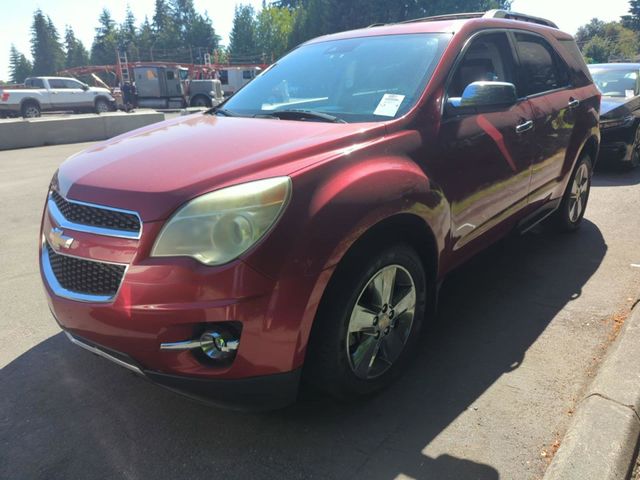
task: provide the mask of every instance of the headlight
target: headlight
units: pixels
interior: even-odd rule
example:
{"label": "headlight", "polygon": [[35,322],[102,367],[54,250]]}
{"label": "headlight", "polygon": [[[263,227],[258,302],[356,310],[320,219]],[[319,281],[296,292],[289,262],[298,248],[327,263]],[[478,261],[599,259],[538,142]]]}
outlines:
{"label": "headlight", "polygon": [[278,220],[288,201],[291,193],[291,182],[289,177],[277,177],[233,186],[209,193],[196,198],[179,209],[167,222],[158,236],[151,253],[152,257],[183,256],[192,257],[206,265],[221,265],[238,257],[258,242]]}

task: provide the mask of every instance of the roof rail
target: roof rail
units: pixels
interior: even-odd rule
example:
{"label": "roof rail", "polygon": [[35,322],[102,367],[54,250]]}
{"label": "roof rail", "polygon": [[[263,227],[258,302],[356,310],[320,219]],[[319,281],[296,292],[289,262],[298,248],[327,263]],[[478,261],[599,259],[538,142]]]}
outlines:
{"label": "roof rail", "polygon": [[[538,24],[551,27],[556,29],[560,28],[555,23],[549,20],[529,15],[503,10],[496,9],[485,12],[458,13],[419,18],[403,21],[398,23],[430,22],[435,21],[468,19],[481,18],[490,18],[514,20]],[[371,26],[379,26],[375,24]]]}
{"label": "roof rail", "polygon": [[419,18],[407,20],[398,23],[406,24],[404,23],[427,22],[433,21],[454,20],[465,19],[482,18],[485,14],[485,12],[472,12],[468,13],[461,13],[449,14]]}
{"label": "roof rail", "polygon": [[537,17],[531,15],[518,13],[510,11],[502,10],[491,10],[487,12],[483,15],[483,18],[494,18],[514,20],[538,24],[554,28],[559,29],[557,24],[549,20],[543,18]]}

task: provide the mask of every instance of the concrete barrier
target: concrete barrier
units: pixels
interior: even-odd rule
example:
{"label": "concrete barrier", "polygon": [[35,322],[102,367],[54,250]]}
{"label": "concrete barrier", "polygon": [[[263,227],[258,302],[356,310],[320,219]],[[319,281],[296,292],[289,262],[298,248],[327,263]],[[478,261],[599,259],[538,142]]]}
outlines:
{"label": "concrete barrier", "polygon": [[112,112],[99,115],[92,114],[76,115],[71,115],[67,117],[43,117],[35,119],[17,119],[0,121],[0,150],[6,150],[11,149],[105,140],[112,137],[144,126],[159,122],[165,119],[164,113],[153,111],[139,111],[134,113]]}

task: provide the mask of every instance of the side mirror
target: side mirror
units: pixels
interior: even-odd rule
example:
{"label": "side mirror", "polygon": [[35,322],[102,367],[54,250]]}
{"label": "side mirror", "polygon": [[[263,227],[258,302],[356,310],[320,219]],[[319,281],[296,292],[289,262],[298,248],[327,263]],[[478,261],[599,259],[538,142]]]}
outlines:
{"label": "side mirror", "polygon": [[82,88],[83,91],[88,91],[90,87],[88,85],[84,84],[83,84],[81,88]]}
{"label": "side mirror", "polygon": [[486,81],[480,81],[472,83],[466,87],[460,100],[460,107],[504,107],[514,105],[517,101],[517,95],[515,85],[511,83]]}

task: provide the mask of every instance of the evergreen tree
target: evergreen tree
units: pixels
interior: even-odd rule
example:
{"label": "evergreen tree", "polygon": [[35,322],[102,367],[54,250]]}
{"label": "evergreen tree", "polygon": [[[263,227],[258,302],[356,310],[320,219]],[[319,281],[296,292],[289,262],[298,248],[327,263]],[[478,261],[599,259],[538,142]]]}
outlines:
{"label": "evergreen tree", "polygon": [[118,31],[118,44],[119,48],[124,50],[127,52],[129,61],[135,61],[139,60],[139,54],[137,42],[137,30],[135,17],[129,5],[127,5],[126,10],[125,19]]}
{"label": "evergreen tree", "polygon": [[630,15],[622,16],[622,22],[625,27],[637,32],[640,31],[640,0],[630,0],[630,7],[629,11]]}
{"label": "evergreen tree", "polygon": [[10,80],[14,83],[23,83],[26,77],[30,76],[32,73],[32,65],[30,61],[11,44],[10,55],[10,63],[9,67],[10,73]]}
{"label": "evergreen tree", "polygon": [[99,19],[99,27],[95,28],[96,33],[91,50],[91,63],[95,65],[108,65],[115,64],[117,60],[116,53],[118,46],[118,32],[114,22],[108,9],[104,8],[101,13]]}
{"label": "evergreen tree", "polygon": [[65,33],[65,49],[66,51],[65,68],[70,68],[80,66],[84,66],[89,64],[89,56],[88,52],[80,40],[76,38],[74,33],[71,27],[67,25]]}
{"label": "evergreen tree", "polygon": [[65,55],[60,40],[58,33],[50,18],[46,17],[39,8],[34,14],[31,30],[32,35],[31,46],[33,61],[33,75],[52,75],[63,68]]}
{"label": "evergreen tree", "polygon": [[155,40],[155,33],[148,17],[146,17],[140,28],[137,38],[137,48],[138,46],[140,60],[145,61],[153,61],[153,48]]}
{"label": "evergreen tree", "polygon": [[257,43],[255,11],[252,6],[248,5],[236,5],[232,29],[230,36],[229,54],[232,63],[242,63],[259,61],[260,54]]}

